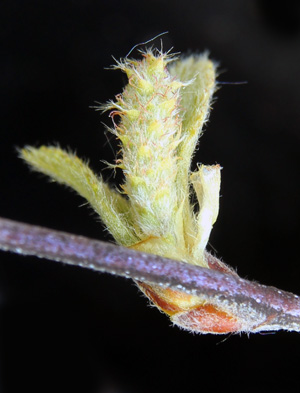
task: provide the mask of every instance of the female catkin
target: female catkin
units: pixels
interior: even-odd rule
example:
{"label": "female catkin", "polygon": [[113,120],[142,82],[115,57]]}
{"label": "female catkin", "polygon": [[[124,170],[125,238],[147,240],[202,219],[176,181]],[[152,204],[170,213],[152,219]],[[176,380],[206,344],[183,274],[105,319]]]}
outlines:
{"label": "female catkin", "polygon": [[180,141],[181,133],[181,124],[179,117],[180,88],[184,85],[170,75],[166,67],[169,58],[163,55],[157,57],[148,51],[141,62],[126,59],[118,64],[118,68],[125,72],[128,78],[128,84],[122,94],[118,95],[115,102],[108,103],[104,108],[112,111],[110,116],[119,115],[122,121],[112,130],[122,142],[122,156],[118,165],[123,170],[125,177],[125,182],[122,186],[130,201],[136,231],[141,239],[152,237],[167,237],[174,242],[176,241],[176,231],[173,218],[178,208],[178,200],[176,187],[177,165],[177,147]]}

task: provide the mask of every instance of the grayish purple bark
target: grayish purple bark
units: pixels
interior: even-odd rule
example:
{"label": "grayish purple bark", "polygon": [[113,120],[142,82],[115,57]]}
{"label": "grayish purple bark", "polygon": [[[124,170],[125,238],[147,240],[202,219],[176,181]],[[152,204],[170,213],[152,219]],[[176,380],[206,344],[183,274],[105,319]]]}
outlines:
{"label": "grayish purple bark", "polygon": [[[34,255],[38,257],[82,267],[97,271],[110,273],[140,281],[167,287],[190,294],[201,296],[215,304],[219,304],[231,309],[236,313],[240,313],[242,319],[249,318],[250,323],[243,325],[245,331],[277,330],[282,329],[300,331],[300,298],[294,294],[248,281],[237,276],[172,260],[151,254],[139,252],[112,244],[53,230],[0,218],[0,249],[24,255]],[[258,317],[258,324],[254,322]]]}

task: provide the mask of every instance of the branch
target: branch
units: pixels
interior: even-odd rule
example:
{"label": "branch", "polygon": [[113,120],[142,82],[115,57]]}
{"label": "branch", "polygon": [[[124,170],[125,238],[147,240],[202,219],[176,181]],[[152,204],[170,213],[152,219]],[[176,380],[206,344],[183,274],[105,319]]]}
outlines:
{"label": "branch", "polygon": [[[243,330],[253,332],[282,329],[300,331],[300,302],[299,297],[291,293],[248,281],[237,276],[210,269],[204,268],[146,253],[132,250],[112,244],[53,230],[21,223],[6,219],[0,218],[0,249],[24,255],[31,255],[55,261],[130,278],[142,282],[158,285],[165,288],[169,288],[189,294],[205,297],[207,301],[217,303],[219,307],[229,309],[242,320],[248,322],[243,325]],[[209,258],[215,258],[209,254]]]}

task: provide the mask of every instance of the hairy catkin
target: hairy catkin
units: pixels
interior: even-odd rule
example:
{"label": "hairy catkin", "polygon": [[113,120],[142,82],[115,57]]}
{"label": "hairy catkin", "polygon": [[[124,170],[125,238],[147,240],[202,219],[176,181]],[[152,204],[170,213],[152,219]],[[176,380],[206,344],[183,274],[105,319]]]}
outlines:
{"label": "hairy catkin", "polygon": [[174,232],[173,217],[180,202],[177,197],[177,193],[175,180],[177,175],[177,147],[181,137],[181,120],[178,114],[180,102],[179,92],[183,85],[180,81],[170,75],[166,66],[169,60],[168,56],[162,53],[156,56],[150,51],[145,53],[142,61],[137,61],[126,59],[118,64],[118,68],[125,72],[128,78],[128,83],[122,94],[118,95],[115,102],[109,102],[105,108],[112,110],[111,116],[120,115],[120,121],[112,130],[122,142],[122,155],[119,165],[124,170],[125,182],[121,187],[129,197],[136,221],[144,236],[160,236]]}

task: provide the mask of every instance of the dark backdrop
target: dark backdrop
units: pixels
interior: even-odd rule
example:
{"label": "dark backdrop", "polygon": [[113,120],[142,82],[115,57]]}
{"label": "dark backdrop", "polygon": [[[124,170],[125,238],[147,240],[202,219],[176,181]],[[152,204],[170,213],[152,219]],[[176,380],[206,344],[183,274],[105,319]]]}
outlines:
{"label": "dark backdrop", "polygon": [[[105,166],[100,160],[113,161],[116,144],[113,138],[105,133],[101,122],[110,123],[106,115],[101,116],[89,107],[96,101],[104,102],[120,92],[125,80],[121,73],[105,70],[117,58],[125,56],[132,46],[168,29],[169,34],[163,37],[164,46],[181,52],[209,50],[212,58],[220,63],[220,82],[248,81],[240,85],[223,85],[216,95],[217,99],[195,160],[208,164],[220,163],[223,167],[220,214],[211,237],[211,244],[225,261],[238,269],[239,275],[300,294],[299,240],[300,106],[300,15],[298,1],[286,1],[277,6],[267,1],[211,0],[159,1],[49,0],[35,1],[7,0],[0,3],[1,74],[0,209],[1,216],[101,239],[110,240],[92,213],[75,194],[33,173],[18,159],[15,150],[17,146],[58,142],[62,147],[76,149],[79,156],[88,158],[95,171],[100,172]],[[0,253],[1,345],[0,349],[1,391],[8,393],[23,391],[37,392],[134,393],[203,391],[258,392],[293,391],[292,385],[299,385],[299,358],[300,338],[298,334],[282,332],[264,335],[234,335],[227,337],[193,335],[172,327],[166,317],[150,307],[130,281],[36,259]],[[103,176],[113,182],[112,172],[105,170]]]}

